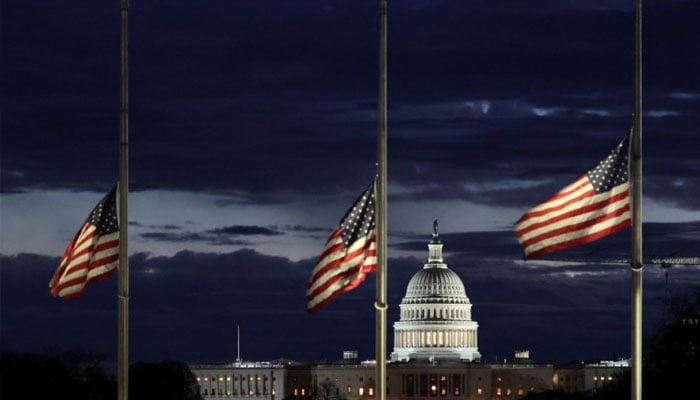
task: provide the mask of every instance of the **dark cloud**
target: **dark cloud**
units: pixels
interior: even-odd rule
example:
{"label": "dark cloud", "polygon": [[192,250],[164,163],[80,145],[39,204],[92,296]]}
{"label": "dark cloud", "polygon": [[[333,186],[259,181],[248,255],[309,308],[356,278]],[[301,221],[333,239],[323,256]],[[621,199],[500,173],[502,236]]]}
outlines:
{"label": "dark cloud", "polygon": [[[249,240],[242,239],[239,237],[260,236],[275,236],[286,234],[275,227],[250,226],[238,225],[212,229],[199,232],[187,231],[181,231],[181,227],[174,225],[151,226],[146,227],[154,231],[139,233],[138,236],[143,239],[164,242],[187,243],[203,242],[213,245],[249,245],[253,243]],[[134,226],[141,227],[144,225],[138,224]]]}
{"label": "dark cloud", "polygon": [[245,226],[238,225],[234,226],[229,226],[206,231],[208,233],[216,235],[230,235],[234,236],[245,235],[256,235],[271,236],[282,235],[283,233],[279,231],[267,227],[255,226]]}
{"label": "dark cloud", "polygon": [[208,242],[212,240],[211,236],[200,233],[192,232],[146,232],[139,234],[139,238],[140,237],[147,240],[152,240],[170,242]]}
{"label": "dark cloud", "polygon": [[[352,4],[340,1],[237,3],[215,2],[193,8],[189,2],[153,2],[132,5],[130,12],[130,130],[131,184],[134,190],[149,188],[218,191],[236,191],[253,202],[275,202],[291,193],[326,192],[365,182],[374,172],[376,117],[376,3]],[[442,189],[431,193],[488,204],[527,205],[591,167],[630,129],[632,109],[632,6],[626,2],[541,2],[536,6],[509,3],[433,1],[389,6],[389,179],[403,186],[436,182]],[[104,182],[117,180],[119,11],[108,7],[57,7],[49,2],[32,0],[33,8],[13,0],[4,4],[2,81],[4,88],[2,192],[9,193],[40,187],[103,190]],[[700,87],[698,58],[688,56],[686,45],[700,34],[692,16],[700,12],[695,1],[664,2],[645,1],[645,167],[647,195],[697,210],[698,150],[694,143]],[[547,185],[527,188],[470,191],[458,188],[464,181],[479,183],[551,179]]]}

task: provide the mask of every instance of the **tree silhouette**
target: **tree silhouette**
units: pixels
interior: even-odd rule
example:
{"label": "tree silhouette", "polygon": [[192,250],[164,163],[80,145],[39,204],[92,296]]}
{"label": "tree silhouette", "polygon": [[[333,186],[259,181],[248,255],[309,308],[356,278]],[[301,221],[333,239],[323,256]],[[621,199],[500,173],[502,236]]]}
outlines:
{"label": "tree silhouette", "polygon": [[202,400],[197,382],[195,376],[185,363],[173,361],[164,361],[159,363],[138,363],[131,365],[129,372],[129,400]]}
{"label": "tree silhouette", "polygon": [[112,400],[116,395],[116,381],[103,370],[100,358],[81,352],[51,352],[44,354],[20,354],[9,351],[0,351],[0,399],[29,399],[66,398],[78,400]]}
{"label": "tree silhouette", "polygon": [[671,393],[690,394],[696,391],[697,379],[700,375],[700,287],[695,292],[695,299],[685,304],[676,316],[674,321],[663,328],[661,334],[657,336],[653,342],[652,348],[646,363],[645,392],[651,398],[665,398]]}
{"label": "tree silhouette", "polygon": [[313,397],[316,400],[345,400],[344,394],[337,385],[333,382],[329,380],[326,380],[318,384],[318,387],[316,393]]}

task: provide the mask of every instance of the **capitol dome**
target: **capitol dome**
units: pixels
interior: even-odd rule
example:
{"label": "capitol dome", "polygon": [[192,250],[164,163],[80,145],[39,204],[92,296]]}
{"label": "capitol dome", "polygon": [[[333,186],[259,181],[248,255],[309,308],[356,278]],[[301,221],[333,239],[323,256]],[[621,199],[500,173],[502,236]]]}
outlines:
{"label": "capitol dome", "polygon": [[394,323],[394,351],[391,355],[391,361],[406,361],[418,359],[438,360],[443,359],[456,359],[470,361],[481,359],[477,344],[477,334],[478,324],[471,319],[471,305],[461,278],[442,261],[442,244],[439,240],[436,221],[434,225],[433,238],[428,245],[429,251],[428,261],[421,270],[414,275],[408,284],[405,296],[400,304],[400,320]]}
{"label": "capitol dome", "polygon": [[409,283],[403,303],[440,302],[450,301],[451,302],[468,303],[463,283],[457,274],[444,265],[433,268],[425,268],[416,273]]}

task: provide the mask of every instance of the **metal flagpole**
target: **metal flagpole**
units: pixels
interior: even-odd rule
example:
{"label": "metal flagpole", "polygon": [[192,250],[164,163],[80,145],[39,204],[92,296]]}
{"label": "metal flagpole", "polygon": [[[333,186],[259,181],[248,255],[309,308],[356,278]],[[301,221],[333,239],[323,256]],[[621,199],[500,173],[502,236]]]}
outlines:
{"label": "metal flagpole", "polygon": [[380,0],[379,43],[379,80],[378,103],[378,175],[376,191],[377,245],[376,299],[375,304],[376,314],[376,392],[375,399],[380,400],[386,400],[386,341],[387,285],[386,281],[387,267],[386,263],[387,233],[387,168],[386,164],[387,152],[387,108],[386,103],[387,93],[387,53],[386,49],[387,35],[386,31],[387,13],[387,0]]}
{"label": "metal flagpole", "polygon": [[642,0],[635,0],[635,33],[634,78],[634,130],[631,145],[631,154],[633,170],[632,207],[632,240],[631,275],[631,305],[632,309],[631,354],[631,400],[642,400],[642,274],[643,270],[642,245],[642,120],[642,64],[641,60],[642,46]]}
{"label": "metal flagpole", "polygon": [[119,284],[118,297],[119,301],[118,368],[118,400],[128,400],[128,373],[129,366],[128,349],[129,311],[128,313],[129,290],[128,252],[128,192],[129,188],[128,179],[128,18],[129,0],[120,0],[121,26],[121,78],[120,101],[120,180],[119,201],[120,205],[119,218],[119,238],[120,242],[119,259]]}

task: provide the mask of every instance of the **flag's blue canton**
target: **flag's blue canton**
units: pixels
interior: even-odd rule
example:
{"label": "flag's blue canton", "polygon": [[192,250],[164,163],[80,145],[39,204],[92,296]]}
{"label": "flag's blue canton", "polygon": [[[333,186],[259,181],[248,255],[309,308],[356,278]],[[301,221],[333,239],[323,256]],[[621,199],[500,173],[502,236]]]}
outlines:
{"label": "flag's blue canton", "polygon": [[607,158],[603,160],[594,168],[586,173],[596,193],[601,193],[609,191],[614,187],[627,182],[629,178],[628,173],[628,149],[629,135],[613,150]]}
{"label": "flag's blue canton", "polygon": [[119,230],[117,217],[115,189],[104,198],[95,208],[88,219],[91,225],[95,226],[100,235],[104,235],[115,232]]}
{"label": "flag's blue canton", "polygon": [[340,222],[340,229],[344,244],[348,247],[360,238],[366,237],[368,233],[374,229],[375,225],[375,221],[374,214],[375,210],[374,205],[375,200],[374,191],[374,183],[357,199],[351,210],[349,210]]}

